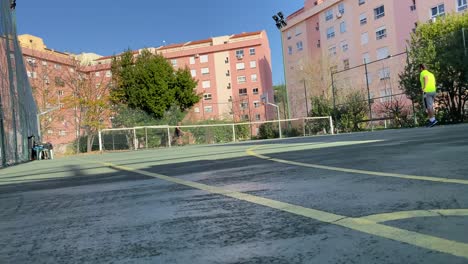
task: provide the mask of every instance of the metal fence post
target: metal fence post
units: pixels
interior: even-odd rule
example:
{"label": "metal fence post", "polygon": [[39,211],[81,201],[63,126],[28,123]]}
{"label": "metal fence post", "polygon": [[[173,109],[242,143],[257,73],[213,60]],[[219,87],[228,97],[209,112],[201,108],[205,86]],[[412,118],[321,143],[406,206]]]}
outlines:
{"label": "metal fence post", "polygon": [[364,60],[365,72],[366,80],[366,84],[368,96],[369,112],[369,117],[371,124],[371,129],[373,132],[374,128],[372,113],[372,107],[370,93],[369,81],[368,77],[367,64],[367,60]]}
{"label": "metal fence post", "polygon": [[99,150],[102,154],[103,150],[102,135],[101,130],[99,130],[98,133],[99,149]]}
{"label": "metal fence post", "polygon": [[235,124],[232,124],[232,133],[233,137],[232,141],[235,142],[236,142],[236,137],[235,128]]}

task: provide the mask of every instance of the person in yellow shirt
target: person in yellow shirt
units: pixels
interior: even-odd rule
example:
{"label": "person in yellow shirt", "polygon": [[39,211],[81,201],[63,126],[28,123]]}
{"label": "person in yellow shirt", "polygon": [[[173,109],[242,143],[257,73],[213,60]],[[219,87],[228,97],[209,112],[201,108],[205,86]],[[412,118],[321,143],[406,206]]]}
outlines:
{"label": "person in yellow shirt", "polygon": [[420,64],[420,80],[423,93],[424,97],[424,103],[428,116],[429,120],[427,126],[428,127],[432,127],[439,122],[435,119],[434,102],[436,94],[436,81],[433,73],[429,72],[424,64]]}

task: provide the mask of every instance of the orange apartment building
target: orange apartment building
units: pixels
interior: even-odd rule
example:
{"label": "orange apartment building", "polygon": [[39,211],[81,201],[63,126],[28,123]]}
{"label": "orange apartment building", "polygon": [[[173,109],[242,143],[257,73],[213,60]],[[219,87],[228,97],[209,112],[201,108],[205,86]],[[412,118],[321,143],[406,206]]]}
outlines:
{"label": "orange apartment building", "polygon": [[[348,89],[360,88],[366,92],[366,82],[369,82],[370,98],[376,98],[375,102],[386,102],[388,96],[402,93],[398,83],[398,75],[403,69],[407,59],[405,53],[410,35],[418,23],[425,23],[448,13],[456,13],[467,12],[467,0],[311,0],[305,0],[304,7],[291,14],[287,18],[288,26],[282,29],[283,46],[286,81],[292,117],[306,116],[304,93],[309,96],[320,95],[331,96],[332,91],[331,72],[341,72],[334,75],[334,84],[335,89],[342,92]],[[368,63],[367,68],[367,81],[365,74],[364,62]]]}
{"label": "orange apartment building", "polygon": [[[189,41],[184,43],[148,48],[151,52],[163,55],[170,61],[174,68],[189,67],[194,79],[198,80],[197,93],[202,96],[200,102],[191,109],[185,119],[195,122],[201,120],[230,120],[234,122],[247,121],[263,121],[277,118],[270,106],[261,105],[261,95],[267,96],[269,101],[273,101],[273,94],[270,50],[267,36],[265,31],[259,31],[218,37],[197,41]],[[73,142],[82,130],[78,127],[80,111],[69,102],[80,95],[75,95],[73,80],[77,78],[86,78],[101,91],[95,96],[104,96],[108,92],[112,77],[110,66],[112,56],[105,57],[91,53],[77,55],[53,50],[46,47],[41,38],[29,35],[19,36],[28,75],[40,113],[50,110],[57,106],[61,108],[41,116],[42,140],[51,142],[58,147],[61,152],[65,151],[66,146]],[[111,124],[109,120],[102,120],[109,128]],[[143,50],[134,50],[135,56]]]}

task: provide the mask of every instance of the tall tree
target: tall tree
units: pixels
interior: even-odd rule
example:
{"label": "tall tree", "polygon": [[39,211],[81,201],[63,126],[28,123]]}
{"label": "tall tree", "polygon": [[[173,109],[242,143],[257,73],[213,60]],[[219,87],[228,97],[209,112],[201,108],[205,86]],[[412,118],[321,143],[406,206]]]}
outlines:
{"label": "tall tree", "polygon": [[[409,61],[405,71],[400,77],[400,83],[403,87],[408,97],[415,101],[422,93],[420,86],[416,83],[419,78],[416,70],[418,63],[424,63],[436,76],[439,94],[436,98],[439,111],[447,122],[462,122],[465,117],[464,109],[468,98],[467,88],[468,84],[468,56],[466,47],[468,44],[466,34],[468,27],[468,14],[462,15],[449,15],[443,18],[437,19],[437,22],[420,25],[412,36],[410,44]],[[463,33],[465,29],[465,38]]]}
{"label": "tall tree", "polygon": [[124,104],[133,109],[140,109],[154,117],[159,119],[164,117],[165,114],[174,104],[182,110],[187,110],[199,101],[200,97],[195,93],[194,89],[198,84],[191,76],[188,68],[180,69],[175,71],[170,63],[161,55],[156,55],[147,50],[143,50],[136,58],[131,51],[127,51],[118,57],[114,57],[112,64],[112,69],[115,85],[111,91],[110,98],[116,104]]}

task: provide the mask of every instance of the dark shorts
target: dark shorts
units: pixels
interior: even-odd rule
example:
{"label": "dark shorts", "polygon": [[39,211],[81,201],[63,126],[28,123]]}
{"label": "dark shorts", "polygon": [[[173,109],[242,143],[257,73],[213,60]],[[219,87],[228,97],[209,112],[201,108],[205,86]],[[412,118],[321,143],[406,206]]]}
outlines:
{"label": "dark shorts", "polygon": [[426,109],[433,109],[434,102],[436,94],[435,92],[433,93],[424,93],[424,105]]}

